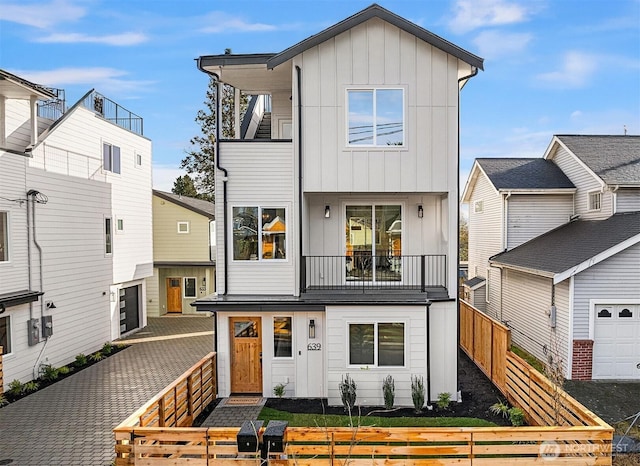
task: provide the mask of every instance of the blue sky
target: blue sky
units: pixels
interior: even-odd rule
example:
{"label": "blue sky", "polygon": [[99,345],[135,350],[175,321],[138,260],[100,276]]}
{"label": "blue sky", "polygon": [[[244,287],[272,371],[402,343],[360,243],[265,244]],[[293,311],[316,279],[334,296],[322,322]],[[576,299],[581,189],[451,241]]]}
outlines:
{"label": "blue sky", "polygon": [[[226,47],[237,53],[267,53],[280,51],[369,6],[373,1],[171,0],[0,0],[0,67],[36,83],[65,89],[69,106],[92,88],[144,118],[145,135],[153,141],[154,188],[170,191],[176,177],[182,174],[178,167],[189,146],[189,139],[200,132],[194,116],[203,106],[208,77],[197,70],[194,59],[201,55],[223,53]],[[625,125],[629,134],[640,134],[640,0],[379,0],[378,4],[485,59],[485,69],[463,89],[461,99],[461,182],[463,186],[475,157],[541,157],[554,134],[623,134]]]}

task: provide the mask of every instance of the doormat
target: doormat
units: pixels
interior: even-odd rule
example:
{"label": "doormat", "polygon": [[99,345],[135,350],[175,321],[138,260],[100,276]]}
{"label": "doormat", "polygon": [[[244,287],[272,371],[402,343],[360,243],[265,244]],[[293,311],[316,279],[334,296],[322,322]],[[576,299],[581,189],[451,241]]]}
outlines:
{"label": "doormat", "polygon": [[257,406],[262,404],[262,397],[231,397],[226,400],[225,405],[228,406]]}

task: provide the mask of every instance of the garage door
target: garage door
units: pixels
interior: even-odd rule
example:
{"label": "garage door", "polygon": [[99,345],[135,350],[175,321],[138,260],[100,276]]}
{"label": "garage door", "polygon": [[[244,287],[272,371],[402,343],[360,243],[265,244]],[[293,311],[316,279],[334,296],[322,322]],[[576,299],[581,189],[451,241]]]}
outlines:
{"label": "garage door", "polygon": [[593,357],[593,379],[640,379],[640,305],[635,305],[597,305],[595,311],[595,319]]}

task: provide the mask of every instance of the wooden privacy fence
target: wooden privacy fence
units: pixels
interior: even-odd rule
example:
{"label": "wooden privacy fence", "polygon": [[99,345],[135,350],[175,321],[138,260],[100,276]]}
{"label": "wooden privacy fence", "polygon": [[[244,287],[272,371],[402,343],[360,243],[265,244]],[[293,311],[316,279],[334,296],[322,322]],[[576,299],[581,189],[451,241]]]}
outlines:
{"label": "wooden privacy fence", "polygon": [[[115,465],[173,465],[222,466],[277,465],[305,466],[390,465],[493,466],[519,464],[525,465],[553,460],[553,465],[611,465],[611,444],[608,432],[598,427],[442,428],[378,428],[372,427],[338,428],[313,428],[291,427],[286,429],[281,453],[272,451],[249,453],[238,452],[237,439],[238,428],[134,428],[126,459],[119,454]],[[262,428],[256,435],[258,442],[263,432]]]}
{"label": "wooden privacy fence", "polygon": [[[216,353],[211,352],[188,370],[172,383],[151,399],[114,429],[116,444],[116,464],[142,464],[131,462],[133,457],[129,455],[131,451],[134,429],[148,427],[166,428],[191,427],[194,420],[217,396],[216,377]],[[119,459],[129,456],[124,462]]]}
{"label": "wooden privacy fence", "polygon": [[505,396],[510,403],[523,409],[529,423],[540,426],[594,426],[609,430],[612,436],[613,429],[606,423],[559,387],[510,350],[511,342],[509,329],[464,301],[460,301],[460,346]]}

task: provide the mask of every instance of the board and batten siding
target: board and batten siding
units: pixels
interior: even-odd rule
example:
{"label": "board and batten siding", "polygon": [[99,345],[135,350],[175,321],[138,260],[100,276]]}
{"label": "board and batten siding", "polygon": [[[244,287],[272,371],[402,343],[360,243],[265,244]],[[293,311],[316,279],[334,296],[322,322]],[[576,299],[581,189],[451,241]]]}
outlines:
{"label": "board and batten siding", "polygon": [[555,228],[568,222],[573,212],[573,194],[561,195],[543,194],[539,195],[512,195],[507,199],[507,248],[511,249]]}
{"label": "board and batten siding", "polygon": [[616,206],[616,213],[640,211],[640,188],[622,188],[615,192]]}
{"label": "board and batten siding", "polygon": [[[210,261],[209,226],[210,219],[206,216],[166,200],[157,196],[153,196],[153,235],[154,261]],[[189,233],[178,233],[178,222],[187,222],[189,226]]]}
{"label": "board and batten siding", "polygon": [[[218,221],[216,230],[217,240],[217,290],[231,294],[276,294],[293,295],[295,291],[295,268],[297,224],[297,215],[294,191],[294,166],[292,142],[220,142],[221,166],[228,170],[227,193],[228,211],[226,212],[228,223],[227,232],[229,260],[227,270],[228,290],[224,290],[224,221]],[[233,261],[233,208],[244,206],[275,207],[285,207],[287,216],[286,223],[287,260]],[[222,173],[218,171],[216,175],[216,219],[224,219],[224,213]]]}
{"label": "board and batten siding", "polygon": [[590,301],[594,300],[599,304],[608,304],[612,299],[619,303],[626,300],[630,303],[640,303],[640,244],[636,244],[574,276],[574,339],[589,339],[590,335],[589,330],[591,325],[590,318]]}
{"label": "board and batten siding", "polygon": [[603,219],[608,217],[613,214],[613,194],[608,190],[602,191],[601,204],[601,209],[597,211],[589,211],[589,192],[599,191],[603,188],[600,180],[584,167],[578,160],[563,147],[558,145],[556,151],[551,159],[565,174],[577,188],[574,199],[574,206],[575,214],[580,215],[580,219]]}
{"label": "board and batten siding", "polygon": [[[55,302],[55,311],[44,310],[44,314],[53,316],[53,336],[44,348],[43,342],[30,347],[27,340],[28,305],[11,311],[11,319],[14,355],[4,358],[5,380],[19,379],[24,382],[33,379],[34,366],[43,348],[42,360],[57,367],[67,364],[79,353],[88,354],[99,349],[104,343],[111,340],[109,309],[109,286],[111,282],[112,258],[104,254],[104,216],[110,212],[110,186],[104,183],[68,177],[28,168],[26,182],[29,187],[40,191],[48,197],[47,204],[36,204],[35,226],[37,239],[43,250],[43,285],[39,285],[38,252],[33,247],[34,289],[45,291],[42,299]],[[40,318],[41,306],[37,301],[34,306],[34,318]]]}
{"label": "board and batten siding", "polygon": [[548,352],[557,353],[562,359],[565,370],[567,362],[567,350],[569,310],[568,284],[561,284],[556,287],[556,323],[555,336],[549,324],[548,312],[552,304],[552,279],[512,270],[504,269],[502,287],[503,297],[503,304],[500,319],[512,329],[512,342],[533,355],[541,361],[546,362]]}
{"label": "board and batten siding", "polygon": [[[303,175],[303,192],[451,192],[457,189],[458,70],[469,67],[457,59],[388,23],[374,18],[307,50],[294,59],[294,65],[302,69]],[[405,93],[405,146],[401,148],[356,148],[347,146],[347,89],[367,89],[376,88],[403,88]]]}

